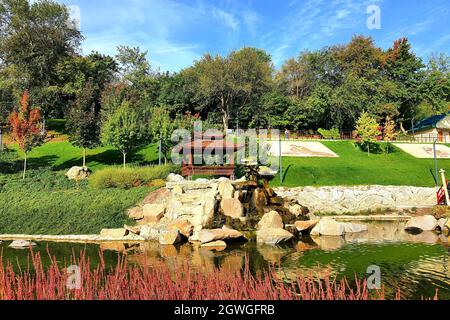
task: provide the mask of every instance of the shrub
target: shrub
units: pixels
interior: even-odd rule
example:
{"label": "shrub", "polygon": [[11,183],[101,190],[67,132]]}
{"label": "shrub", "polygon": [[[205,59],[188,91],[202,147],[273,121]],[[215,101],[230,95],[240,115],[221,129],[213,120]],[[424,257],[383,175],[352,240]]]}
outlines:
{"label": "shrub", "polygon": [[164,165],[162,166],[132,167],[127,168],[115,167],[107,168],[96,172],[90,177],[89,184],[92,187],[96,189],[115,188],[129,189],[130,188],[142,185],[149,185],[153,180],[160,179],[166,179],[169,174],[173,172],[178,173],[180,167],[172,165]]}
{"label": "shrub", "polygon": [[328,139],[333,139],[335,140],[340,139],[340,133],[338,129],[336,128],[335,128],[328,130],[320,128],[318,131],[323,137],[323,138]]}

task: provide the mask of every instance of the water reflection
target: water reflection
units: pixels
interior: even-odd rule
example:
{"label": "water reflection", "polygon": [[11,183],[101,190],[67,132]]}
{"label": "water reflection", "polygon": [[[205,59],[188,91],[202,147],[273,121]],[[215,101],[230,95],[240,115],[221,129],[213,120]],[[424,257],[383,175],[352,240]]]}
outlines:
{"label": "water reflection", "polygon": [[[355,274],[361,278],[366,277],[367,266],[378,265],[382,272],[382,282],[386,289],[388,297],[394,298],[397,288],[401,287],[403,297],[412,298],[433,297],[438,287],[440,299],[450,299],[450,266],[448,237],[429,232],[413,235],[404,231],[405,222],[368,222],[368,231],[363,233],[349,234],[344,237],[305,237],[291,245],[279,246],[258,245],[254,243],[230,246],[226,248],[210,248],[186,244],[175,246],[162,246],[155,242],[133,244],[107,243],[96,245],[48,244],[48,251],[56,256],[61,263],[68,261],[73,252],[85,251],[94,266],[98,261],[98,249],[103,249],[107,264],[114,265],[119,256],[124,256],[130,264],[141,265],[158,265],[162,262],[173,268],[188,262],[194,268],[205,271],[214,271],[216,267],[237,271],[243,269],[247,258],[250,270],[255,274],[267,269],[270,264],[279,265],[283,268],[277,268],[278,276],[291,281],[301,275],[313,276],[319,279],[329,275],[353,279]],[[1,245],[4,258],[16,264],[17,260],[22,267],[26,266],[28,253],[7,248],[7,241]],[[47,255],[47,245],[40,243],[34,250],[41,251],[44,259]]]}

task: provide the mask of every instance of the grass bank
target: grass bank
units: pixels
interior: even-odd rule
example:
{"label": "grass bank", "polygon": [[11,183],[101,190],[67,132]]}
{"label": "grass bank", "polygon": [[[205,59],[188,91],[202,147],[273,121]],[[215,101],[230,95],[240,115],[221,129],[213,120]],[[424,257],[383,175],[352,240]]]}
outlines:
{"label": "grass bank", "polygon": [[29,172],[26,180],[22,181],[19,174],[0,175],[0,233],[7,234],[44,234],[53,235],[76,234],[98,234],[102,228],[116,228],[130,222],[126,214],[126,209],[131,207],[143,199],[153,188],[146,187],[134,188],[129,190],[115,189],[100,190],[89,188],[86,182],[80,184],[78,189],[74,182],[68,181],[63,172],[54,172],[47,170],[34,170]]}
{"label": "grass bank", "polygon": [[[284,179],[283,186],[291,187],[302,186],[367,185],[405,185],[425,187],[431,187],[435,186],[434,173],[434,159],[418,159],[394,147],[392,152],[388,154],[373,154],[369,156],[352,142],[348,141],[326,141],[322,143],[341,157],[339,158],[283,158],[283,173]],[[450,160],[438,160],[439,169],[444,168],[450,174]],[[277,176],[272,183],[275,187],[280,185],[280,181]]]}

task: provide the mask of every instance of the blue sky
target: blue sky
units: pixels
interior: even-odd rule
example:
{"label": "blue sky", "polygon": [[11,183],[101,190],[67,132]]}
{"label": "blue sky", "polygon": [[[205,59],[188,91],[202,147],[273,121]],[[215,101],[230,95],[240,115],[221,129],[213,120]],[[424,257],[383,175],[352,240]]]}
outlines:
{"label": "blue sky", "polygon": [[[302,50],[315,50],[329,45],[347,43],[355,33],[374,37],[377,45],[388,48],[396,38],[409,37],[417,54],[425,59],[433,52],[444,52],[450,55],[450,1],[444,0],[239,0],[62,0],[58,2],[79,7],[81,15],[81,29],[86,38],[83,44],[83,52],[88,53],[93,50],[108,54],[114,55],[116,46],[121,45],[139,46],[147,52],[153,68],[162,70],[177,71],[187,66],[207,52],[225,54],[231,50],[246,46],[253,46],[262,48],[272,55],[275,64],[278,68],[286,58],[298,55]],[[381,10],[381,29],[369,30],[366,22],[370,15],[366,12],[369,5],[378,5]]]}

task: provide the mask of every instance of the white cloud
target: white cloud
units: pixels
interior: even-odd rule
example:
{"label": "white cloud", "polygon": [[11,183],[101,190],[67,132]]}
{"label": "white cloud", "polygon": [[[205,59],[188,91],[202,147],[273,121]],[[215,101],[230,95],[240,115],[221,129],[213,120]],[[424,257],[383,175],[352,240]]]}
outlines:
{"label": "white cloud", "polygon": [[240,24],[236,17],[231,13],[223,11],[223,10],[217,8],[213,8],[213,15],[214,17],[222,22],[228,27],[234,31],[238,31],[239,30],[239,26]]}

